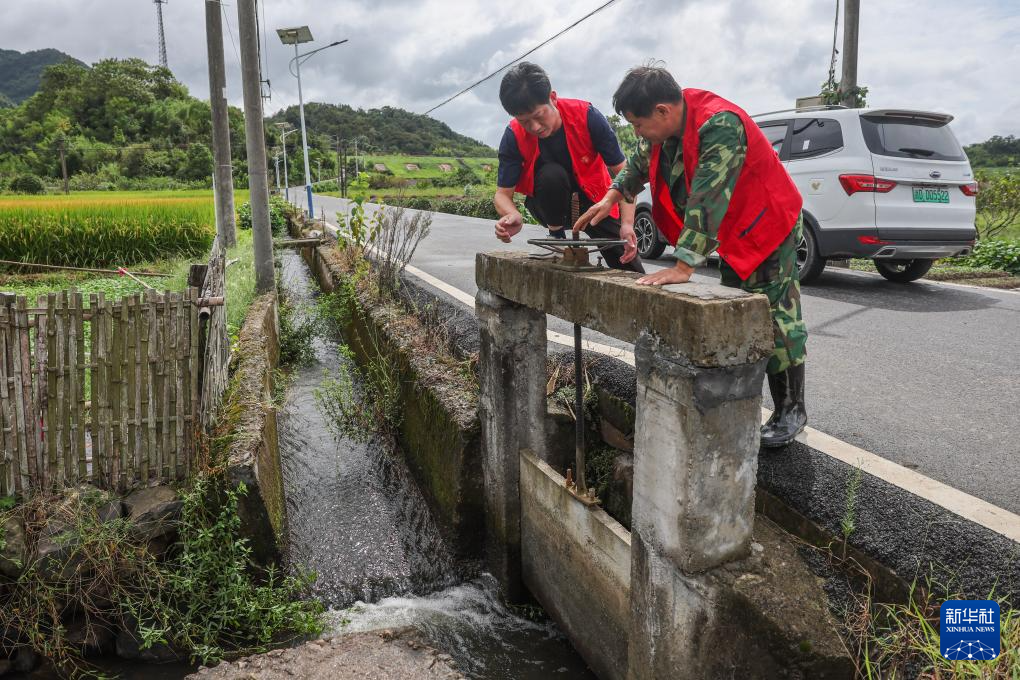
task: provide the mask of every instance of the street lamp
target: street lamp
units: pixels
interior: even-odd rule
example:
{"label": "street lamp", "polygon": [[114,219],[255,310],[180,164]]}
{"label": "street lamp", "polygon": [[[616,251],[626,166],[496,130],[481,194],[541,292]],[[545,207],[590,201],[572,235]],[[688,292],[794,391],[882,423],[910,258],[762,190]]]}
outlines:
{"label": "street lamp", "polygon": [[286,144],[286,135],[297,132],[297,129],[288,129],[290,123],[280,122],[275,124],[280,130],[283,148],[284,170],[284,187],[286,200],[289,201],[289,187],[288,168]]}
{"label": "street lamp", "polygon": [[318,52],[347,42],[347,39],[336,41],[330,44],[303,54],[299,54],[298,49],[299,44],[310,42],[314,39],[308,26],[302,26],[276,30],[283,44],[294,44],[295,56],[290,60],[289,69],[292,63],[296,69],[290,71],[297,78],[299,94],[299,104],[304,160],[304,174],[305,178],[309,217],[314,217],[314,213],[306,131],[300,70],[300,65],[305,61]]}

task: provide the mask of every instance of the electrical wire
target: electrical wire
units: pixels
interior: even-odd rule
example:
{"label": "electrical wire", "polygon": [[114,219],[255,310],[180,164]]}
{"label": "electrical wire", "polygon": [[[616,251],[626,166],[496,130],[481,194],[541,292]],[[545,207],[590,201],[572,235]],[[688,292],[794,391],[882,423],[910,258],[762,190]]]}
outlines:
{"label": "electrical wire", "polygon": [[620,0],[609,0],[602,5],[587,14],[557,33],[513,60],[440,103],[424,112],[422,115],[428,115],[438,109],[497,75],[504,70],[533,53],[544,46],[568,32],[589,18],[602,11]]}
{"label": "electrical wire", "polygon": [[226,10],[224,2],[220,2],[221,11],[223,15],[227,30],[238,64],[241,64],[241,60],[239,54],[237,42],[235,39]]}

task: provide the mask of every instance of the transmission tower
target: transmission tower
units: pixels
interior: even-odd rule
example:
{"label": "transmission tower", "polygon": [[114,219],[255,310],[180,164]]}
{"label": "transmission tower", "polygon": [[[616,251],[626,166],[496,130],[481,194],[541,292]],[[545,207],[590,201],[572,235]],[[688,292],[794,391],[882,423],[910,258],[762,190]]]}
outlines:
{"label": "transmission tower", "polygon": [[157,9],[158,31],[159,59],[160,67],[168,68],[164,27],[162,6],[166,4],[167,0],[153,0]]}

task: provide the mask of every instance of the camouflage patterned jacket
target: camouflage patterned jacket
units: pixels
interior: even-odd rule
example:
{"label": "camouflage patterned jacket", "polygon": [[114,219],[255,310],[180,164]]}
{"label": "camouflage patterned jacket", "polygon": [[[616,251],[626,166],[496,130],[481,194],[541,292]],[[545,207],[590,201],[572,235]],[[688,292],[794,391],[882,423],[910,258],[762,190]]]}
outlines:
{"label": "camouflage patterned jacket", "polygon": [[[660,157],[662,176],[667,179],[677,213],[683,216],[684,226],[674,250],[674,256],[693,267],[699,266],[719,245],[716,235],[727,209],[747,152],[746,134],[739,118],[731,112],[720,112],[707,120],[699,129],[700,147],[699,161],[693,178],[689,195],[684,178],[681,140],[676,137],[669,138],[663,145]],[[629,158],[626,167],[616,176],[612,186],[623,193],[628,201],[633,201],[648,180],[650,146],[643,143],[637,152]]]}

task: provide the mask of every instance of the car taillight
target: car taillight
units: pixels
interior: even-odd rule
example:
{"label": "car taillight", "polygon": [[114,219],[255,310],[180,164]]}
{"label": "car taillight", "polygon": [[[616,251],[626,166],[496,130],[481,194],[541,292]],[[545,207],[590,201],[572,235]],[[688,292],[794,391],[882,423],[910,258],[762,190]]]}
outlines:
{"label": "car taillight", "polygon": [[971,196],[972,197],[977,195],[979,191],[979,187],[977,182],[972,182],[960,186],[961,191],[967,196]]}
{"label": "car taillight", "polygon": [[868,245],[887,245],[893,243],[890,241],[886,241],[882,240],[877,237],[873,236],[859,236],[858,240],[861,244]]}
{"label": "car taillight", "polygon": [[874,175],[841,175],[839,178],[841,184],[848,195],[852,195],[858,192],[863,192],[886,193],[892,190],[896,186],[896,182],[889,180],[876,178]]}

